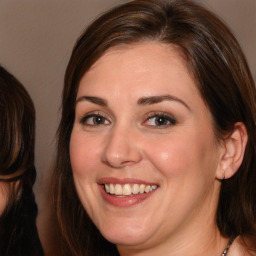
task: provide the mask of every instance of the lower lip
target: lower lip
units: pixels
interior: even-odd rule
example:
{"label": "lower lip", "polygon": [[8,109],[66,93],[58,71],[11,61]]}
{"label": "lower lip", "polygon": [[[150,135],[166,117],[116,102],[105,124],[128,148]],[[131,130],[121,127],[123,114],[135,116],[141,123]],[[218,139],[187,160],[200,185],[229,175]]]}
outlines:
{"label": "lower lip", "polygon": [[122,197],[109,194],[106,192],[102,185],[99,185],[100,189],[100,191],[104,200],[108,203],[114,206],[121,207],[130,207],[134,205],[138,204],[149,198],[157,189],[147,193],[140,194],[128,196],[124,196]]}

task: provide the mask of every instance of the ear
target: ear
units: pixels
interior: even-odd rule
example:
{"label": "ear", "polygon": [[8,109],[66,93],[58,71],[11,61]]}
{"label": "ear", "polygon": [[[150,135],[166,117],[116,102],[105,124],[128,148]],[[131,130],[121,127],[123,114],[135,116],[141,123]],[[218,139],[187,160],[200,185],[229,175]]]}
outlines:
{"label": "ear", "polygon": [[225,179],[227,179],[233,176],[236,172],[240,166],[243,160],[245,150],[248,139],[248,136],[246,128],[244,124],[240,122],[239,122],[237,123],[236,123],[233,131],[228,137],[223,140],[223,146],[222,151],[220,157],[221,157],[218,168],[216,174],[216,178],[220,180]]}

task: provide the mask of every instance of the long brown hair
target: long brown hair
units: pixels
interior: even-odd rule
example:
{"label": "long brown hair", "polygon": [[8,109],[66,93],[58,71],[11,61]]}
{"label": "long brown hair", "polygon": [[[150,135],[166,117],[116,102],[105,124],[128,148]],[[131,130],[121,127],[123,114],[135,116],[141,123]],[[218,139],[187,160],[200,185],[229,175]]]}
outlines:
{"label": "long brown hair", "polygon": [[147,41],[155,41],[161,43],[175,45],[179,47],[190,71],[196,82],[201,95],[213,116],[216,135],[220,140],[227,134],[232,131],[236,122],[244,122],[249,138],[243,162],[236,175],[225,181],[222,185],[217,213],[217,223],[220,230],[226,236],[248,235],[255,236],[256,232],[256,188],[256,95],[254,82],[242,51],[237,41],[224,23],[212,13],[204,8],[190,1],[182,0],[135,0],[117,7],[102,15],[89,26],[78,40],[74,48],[66,71],[62,102],[62,115],[58,131],[58,148],[54,176],[55,200],[57,207],[57,214],[64,239],[67,245],[67,254],[76,255],[118,255],[115,247],[104,239],[88,217],[77,196],[73,180],[69,154],[69,143],[75,116],[75,102],[79,84],[82,77],[90,68],[107,50],[116,46],[125,45]]}
{"label": "long brown hair", "polygon": [[37,214],[37,208],[32,187],[35,181],[36,175],[36,170],[34,164],[35,125],[35,111],[33,103],[29,95],[21,83],[12,75],[0,65],[0,141],[1,145],[0,150],[0,181],[6,183],[8,188],[7,195],[7,204],[0,218],[0,255],[27,255],[36,256],[43,255],[43,251],[39,239],[35,222]]}

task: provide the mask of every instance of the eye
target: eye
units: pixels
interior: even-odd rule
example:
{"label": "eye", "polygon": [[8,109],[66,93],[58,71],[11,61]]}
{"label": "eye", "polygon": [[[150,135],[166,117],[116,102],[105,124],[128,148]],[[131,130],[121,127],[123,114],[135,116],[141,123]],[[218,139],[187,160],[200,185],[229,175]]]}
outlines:
{"label": "eye", "polygon": [[108,119],[103,116],[104,115],[98,114],[88,114],[81,118],[80,123],[81,123],[86,126],[95,126],[106,125],[110,124],[110,121],[106,120]]}
{"label": "eye", "polygon": [[154,114],[150,114],[147,119],[144,123],[147,126],[152,126],[156,128],[166,128],[168,127],[176,124],[176,120],[171,116],[169,114],[163,113],[152,113]]}

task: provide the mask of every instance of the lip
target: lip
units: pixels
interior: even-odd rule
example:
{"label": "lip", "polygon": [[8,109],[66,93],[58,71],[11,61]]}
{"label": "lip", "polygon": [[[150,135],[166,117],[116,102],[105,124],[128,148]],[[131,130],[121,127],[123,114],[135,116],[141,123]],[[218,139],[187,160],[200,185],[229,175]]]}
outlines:
{"label": "lip", "polygon": [[143,180],[131,178],[121,178],[123,179],[112,177],[105,177],[100,179],[99,179],[97,183],[100,185],[108,184],[112,183],[113,184],[122,184],[120,185],[129,184],[143,184],[152,186],[153,185],[158,185],[157,183],[149,182]]}
{"label": "lip", "polygon": [[142,180],[130,178],[126,178],[122,179],[111,177],[105,177],[107,178],[103,178],[99,179],[98,183],[99,189],[103,199],[109,204],[118,207],[130,207],[138,204],[141,203],[153,195],[158,189],[158,188],[147,193],[133,195],[127,196],[117,196],[109,194],[106,192],[103,186],[105,184],[111,184],[109,183],[116,184],[122,184],[120,185],[129,184],[138,184],[153,185],[157,185],[156,183],[148,182]]}

